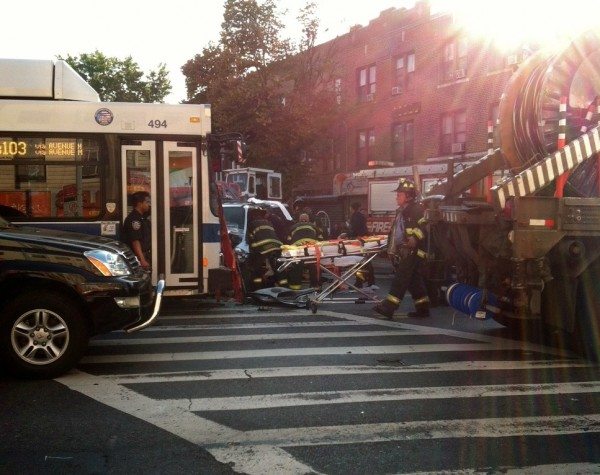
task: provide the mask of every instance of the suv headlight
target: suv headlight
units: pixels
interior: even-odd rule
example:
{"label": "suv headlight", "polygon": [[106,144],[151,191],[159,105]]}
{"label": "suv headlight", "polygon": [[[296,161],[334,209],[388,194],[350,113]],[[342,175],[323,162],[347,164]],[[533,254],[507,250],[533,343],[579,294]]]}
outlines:
{"label": "suv headlight", "polygon": [[83,253],[93,266],[104,276],[125,276],[130,275],[130,271],[124,259],[119,254],[103,250],[90,250]]}
{"label": "suv headlight", "polygon": [[241,247],[236,247],[235,249],[234,247],[234,252],[239,263],[241,264],[245,262],[248,257],[248,253],[243,249],[239,248]]}

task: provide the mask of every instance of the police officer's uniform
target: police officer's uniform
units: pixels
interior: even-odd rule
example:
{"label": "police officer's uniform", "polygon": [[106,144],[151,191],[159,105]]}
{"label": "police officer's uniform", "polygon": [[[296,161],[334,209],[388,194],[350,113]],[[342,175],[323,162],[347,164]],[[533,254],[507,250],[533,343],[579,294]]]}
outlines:
{"label": "police officer's uniform", "polygon": [[123,226],[123,234],[122,241],[132,247],[133,241],[140,241],[141,248],[145,258],[149,262],[151,262],[151,224],[149,218],[146,216],[141,214],[135,207],[129,214],[125,220]]}

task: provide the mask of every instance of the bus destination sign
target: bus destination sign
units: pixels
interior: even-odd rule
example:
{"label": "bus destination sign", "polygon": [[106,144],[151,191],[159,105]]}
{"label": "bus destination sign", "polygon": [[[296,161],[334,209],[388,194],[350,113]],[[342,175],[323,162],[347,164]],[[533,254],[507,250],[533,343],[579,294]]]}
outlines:
{"label": "bus destination sign", "polygon": [[68,160],[83,157],[83,145],[81,140],[73,139],[45,139],[41,138],[13,139],[0,138],[0,159],[27,158],[45,158],[51,160]]}

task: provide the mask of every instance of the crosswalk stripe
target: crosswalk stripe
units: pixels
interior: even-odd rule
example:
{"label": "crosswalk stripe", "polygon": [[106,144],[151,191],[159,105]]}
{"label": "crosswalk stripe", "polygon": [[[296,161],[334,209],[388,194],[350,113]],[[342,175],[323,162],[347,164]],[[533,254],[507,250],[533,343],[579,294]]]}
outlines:
{"label": "crosswalk stripe", "polygon": [[[297,427],[281,429],[272,429],[243,432],[235,442],[241,445],[249,444],[254,445],[264,443],[285,447],[316,445],[347,444],[412,440],[424,440],[452,438],[489,438],[527,436],[554,436],[570,434],[596,432],[600,430],[600,414],[590,414],[581,416],[546,416],[450,420],[422,421],[408,421],[393,423],[386,423],[313,427]],[[223,441],[206,445],[208,447],[222,445]]]}
{"label": "crosswalk stripe", "polygon": [[305,376],[375,374],[440,372],[473,371],[491,371],[557,369],[594,368],[594,364],[581,362],[548,360],[536,360],[534,361],[496,361],[444,362],[432,364],[413,364],[406,366],[401,366],[401,362],[390,361],[391,366],[383,362],[376,366],[321,366],[232,369],[193,372],[187,371],[178,372],[133,374],[121,375],[102,375],[119,384],[142,383],[159,383],[166,382],[234,380],[238,379],[263,378],[273,378]]}
{"label": "crosswalk stripe", "polygon": [[161,404],[176,405],[186,404],[190,411],[218,411],[260,409],[267,409],[279,407],[309,406],[314,405],[360,403],[368,402],[471,398],[536,395],[549,394],[595,393],[600,392],[600,382],[571,382],[567,383],[523,384],[459,386],[424,387],[412,388],[393,388],[362,390],[345,390],[240,396],[209,398],[196,398],[181,400],[173,399],[161,400]]}
{"label": "crosswalk stripe", "polygon": [[[333,316],[342,317],[359,322],[375,322],[379,325],[394,328],[400,328],[424,331],[434,331],[439,335],[454,336],[460,338],[467,338],[474,341],[485,342],[499,346],[503,349],[507,348],[506,345],[514,341],[504,338],[490,335],[483,333],[477,333],[455,330],[446,328],[432,327],[401,322],[399,321],[375,320],[371,317],[366,317],[349,314],[345,314],[340,312],[320,311],[319,314],[326,316]],[[519,348],[524,351],[542,352],[549,355],[556,355],[562,357],[576,357],[573,353],[560,348],[553,348],[534,343],[530,343],[521,339]],[[466,319],[471,317],[464,316]]]}
{"label": "crosswalk stripe", "polygon": [[[548,464],[523,467],[503,466],[499,465],[494,467],[494,473],[506,475],[521,475],[525,474],[552,475],[563,475],[567,474],[588,475],[592,475],[600,473],[600,463],[563,463],[561,464]],[[453,472],[465,475],[469,473],[476,474],[482,471],[474,470],[470,471],[462,470],[459,472]],[[413,472],[412,475],[432,475],[432,472]],[[452,473],[446,470],[442,473]]]}
{"label": "crosswalk stripe", "polygon": [[[498,348],[484,343],[478,343],[472,344],[466,343],[464,344],[443,344],[403,345],[369,346],[327,347],[303,348],[267,349],[253,350],[194,352],[143,354],[129,354],[107,355],[85,356],[80,362],[84,364],[99,363],[126,363],[172,361],[187,361],[242,358],[277,357],[286,356],[335,355],[351,354],[360,355],[395,354],[439,352],[498,351]],[[501,350],[509,350],[518,349],[522,346],[517,342],[506,342]]]}
{"label": "crosswalk stripe", "polygon": [[309,314],[304,310],[301,311],[293,309],[288,311],[277,309],[273,311],[266,311],[251,313],[236,312],[231,310],[227,313],[211,314],[202,313],[185,315],[167,316],[159,316],[158,321],[177,321],[194,319],[199,321],[208,319],[212,320],[217,318],[220,319],[248,318],[267,317],[289,318],[301,316],[308,316],[313,314]]}
{"label": "crosswalk stripe", "polygon": [[[376,322],[333,321],[332,321],[330,322],[297,322],[275,323],[260,323],[238,324],[217,324],[207,325],[197,324],[155,326],[147,328],[142,332],[133,335],[137,337],[148,332],[177,331],[188,330],[208,330],[221,329],[225,330],[236,329],[276,328],[310,327],[339,326],[358,326],[375,325]],[[114,333],[125,333],[124,331]]]}
{"label": "crosswalk stripe", "polygon": [[188,343],[231,342],[274,340],[315,339],[373,337],[417,335],[422,334],[416,331],[366,331],[362,332],[338,332],[316,333],[278,333],[243,335],[226,335],[178,337],[125,339],[99,340],[91,342],[90,346],[131,346]]}

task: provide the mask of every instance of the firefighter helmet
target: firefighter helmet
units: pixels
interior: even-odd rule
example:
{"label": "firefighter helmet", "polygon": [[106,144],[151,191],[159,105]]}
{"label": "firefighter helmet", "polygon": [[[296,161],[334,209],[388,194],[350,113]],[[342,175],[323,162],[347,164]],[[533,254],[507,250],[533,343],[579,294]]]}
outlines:
{"label": "firefighter helmet", "polygon": [[409,179],[402,177],[400,177],[398,181],[398,185],[394,192],[402,192],[400,191],[407,193],[408,196],[412,196],[412,197],[416,196],[416,190],[414,182]]}

